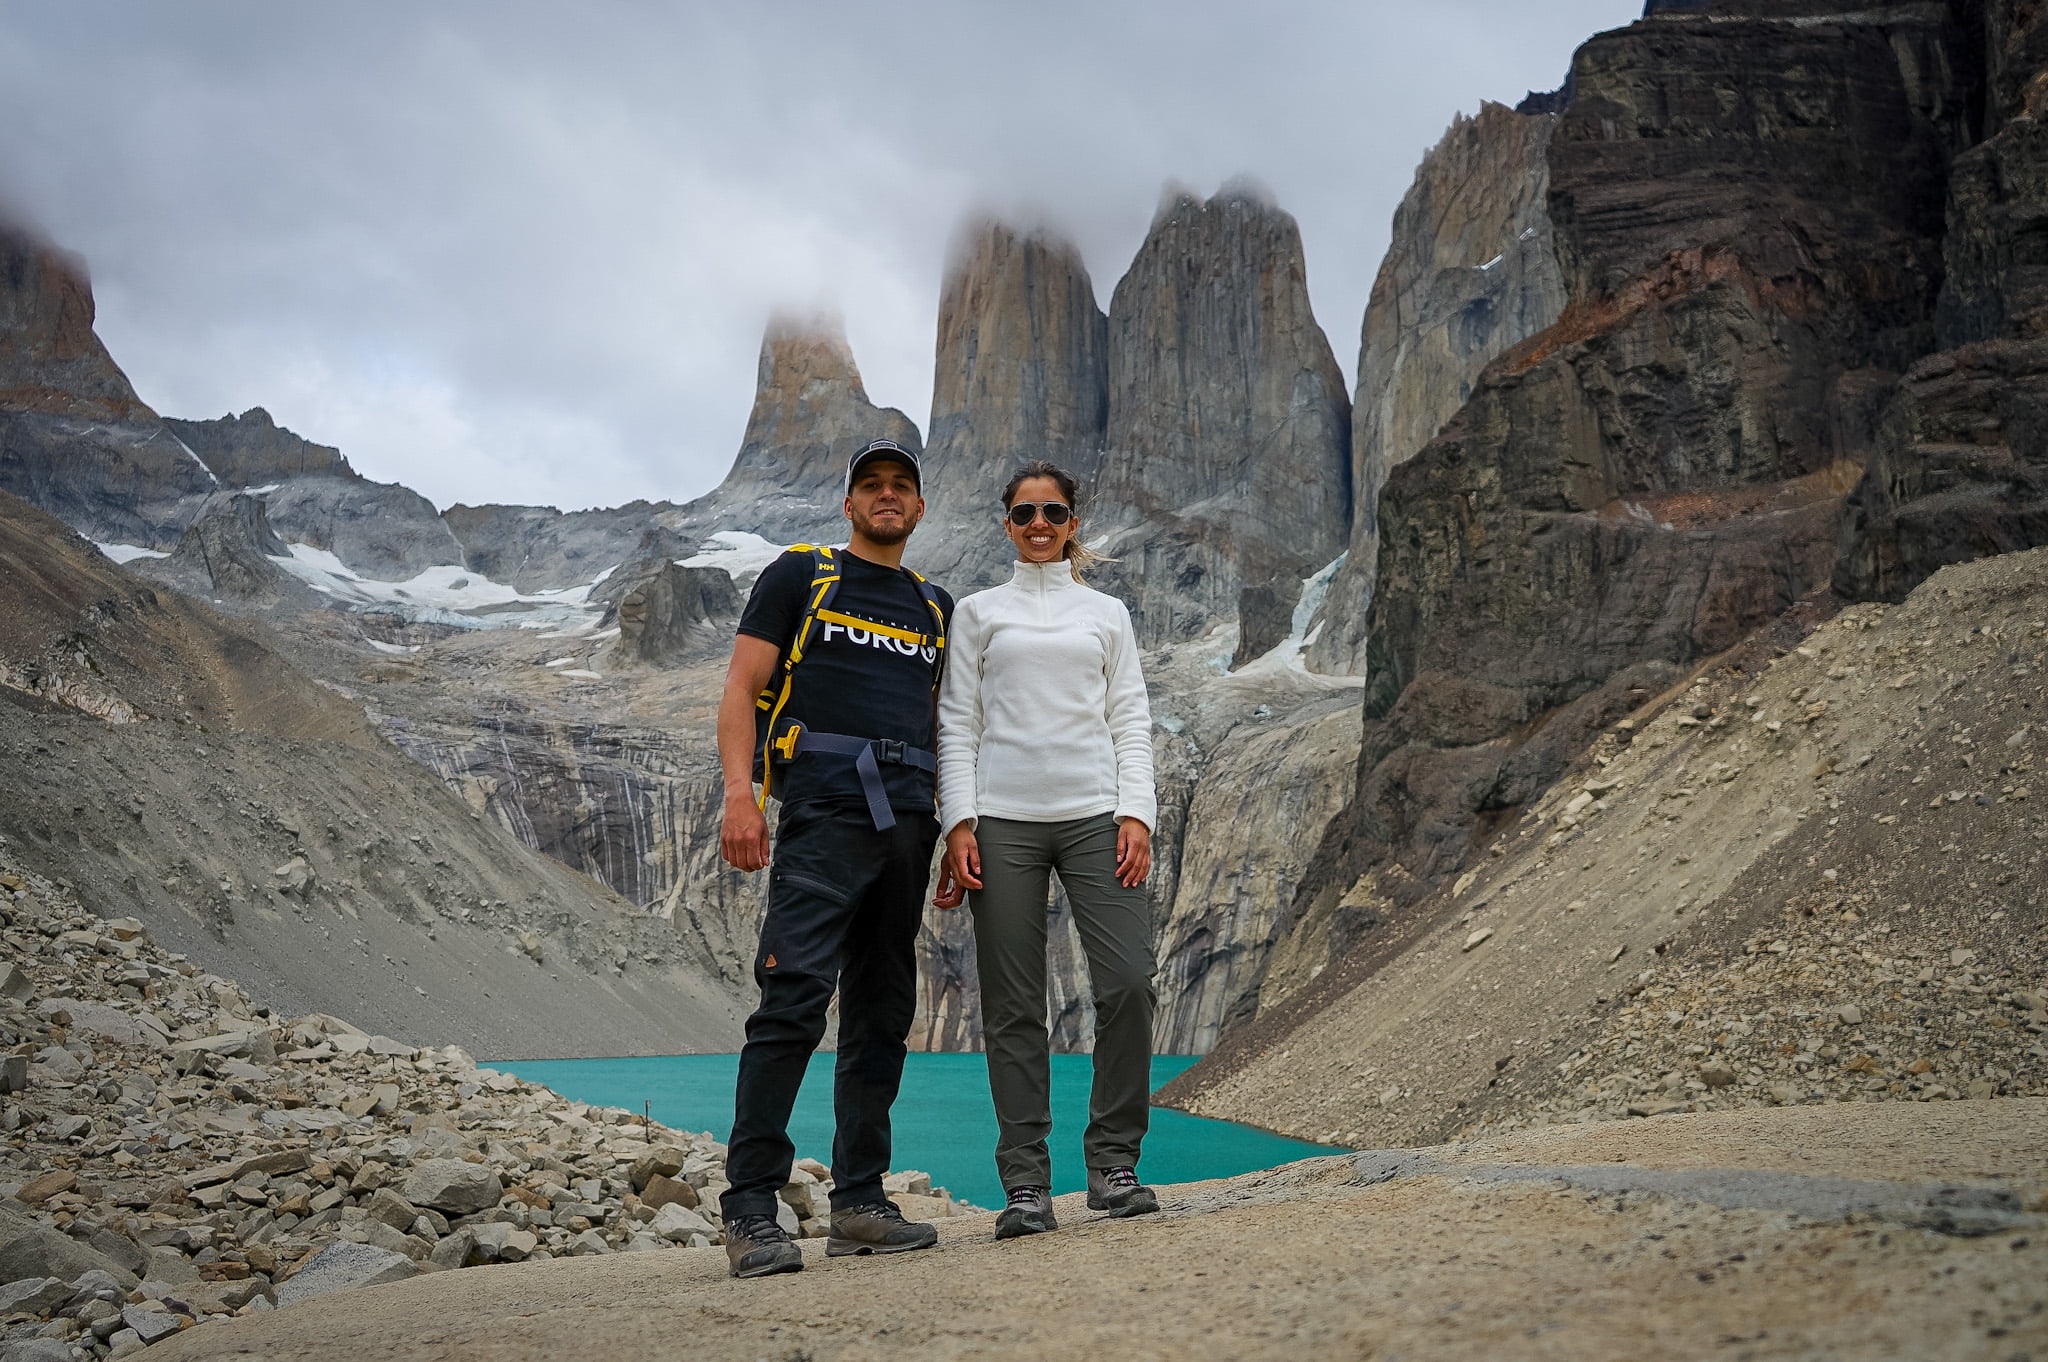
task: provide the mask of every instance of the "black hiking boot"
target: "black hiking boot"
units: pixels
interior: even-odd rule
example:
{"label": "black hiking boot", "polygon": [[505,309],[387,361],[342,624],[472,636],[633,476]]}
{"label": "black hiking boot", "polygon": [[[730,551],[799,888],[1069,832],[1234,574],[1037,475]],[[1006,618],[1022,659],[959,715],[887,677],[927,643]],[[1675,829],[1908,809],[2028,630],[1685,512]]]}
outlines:
{"label": "black hiking boot", "polygon": [[1007,1206],[997,1217],[994,1237],[999,1240],[1057,1230],[1057,1223],[1048,1188],[1036,1186],[1018,1186],[1007,1190]]}
{"label": "black hiking boot", "polygon": [[1120,1166],[1102,1169],[1090,1169],[1088,1175],[1087,1204],[1090,1210],[1107,1211],[1112,1218],[1123,1218],[1158,1211],[1158,1201],[1154,1190],[1140,1183],[1132,1167]]}
{"label": "black hiking boot", "polygon": [[726,1220],[724,1227],[730,1275],[737,1278],[748,1278],[803,1270],[801,1251],[772,1216],[742,1215]]}
{"label": "black hiking boot", "polygon": [[827,1256],[905,1252],[931,1247],[937,1242],[936,1230],[932,1225],[906,1221],[894,1203],[884,1200],[877,1203],[834,1210],[831,1214]]}

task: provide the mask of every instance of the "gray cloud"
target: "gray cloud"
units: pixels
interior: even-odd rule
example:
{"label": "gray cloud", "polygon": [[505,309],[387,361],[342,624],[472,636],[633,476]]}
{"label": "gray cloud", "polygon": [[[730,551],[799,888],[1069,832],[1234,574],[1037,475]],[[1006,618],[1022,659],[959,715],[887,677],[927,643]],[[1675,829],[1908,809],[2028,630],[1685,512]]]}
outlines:
{"label": "gray cloud", "polygon": [[1257,176],[1302,223],[1317,312],[1347,368],[1392,213],[1419,157],[1456,113],[1558,83],[1577,42],[1640,13],[1639,0],[1438,0],[1437,4],[923,3],[719,5],[480,3],[66,3],[0,0],[0,189],[93,266],[102,333],[146,400],[169,414],[204,417],[261,404],[306,436],[340,445],[362,471],[414,485],[437,502],[509,500],[580,506],[704,492],[724,474],[744,427],[761,325],[777,304],[841,310],[872,397],[925,421],[940,270],[957,219],[976,206],[1053,221],[1080,242],[1105,304],[1169,179],[1207,192],[1240,171]]}

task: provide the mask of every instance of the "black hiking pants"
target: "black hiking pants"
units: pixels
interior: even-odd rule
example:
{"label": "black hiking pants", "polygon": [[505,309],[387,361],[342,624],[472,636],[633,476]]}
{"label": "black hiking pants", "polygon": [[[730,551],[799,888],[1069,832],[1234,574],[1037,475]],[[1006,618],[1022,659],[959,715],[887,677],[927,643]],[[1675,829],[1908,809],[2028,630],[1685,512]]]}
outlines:
{"label": "black hiking pants", "polygon": [[899,1088],[916,1002],[915,946],[939,828],[933,814],[899,810],[894,828],[878,832],[862,805],[797,803],[783,806],[773,850],[767,909],[754,971],[762,1002],[749,1018],[738,1070],[735,1124],[729,1141],[722,1215],[775,1215],[779,1191],[790,1179],[794,1153],[787,1126],[809,1059],[823,1036],[835,986],[840,997],[834,1092],[836,1131],[831,1160],[833,1209],[880,1202],[891,1153],[890,1111]]}

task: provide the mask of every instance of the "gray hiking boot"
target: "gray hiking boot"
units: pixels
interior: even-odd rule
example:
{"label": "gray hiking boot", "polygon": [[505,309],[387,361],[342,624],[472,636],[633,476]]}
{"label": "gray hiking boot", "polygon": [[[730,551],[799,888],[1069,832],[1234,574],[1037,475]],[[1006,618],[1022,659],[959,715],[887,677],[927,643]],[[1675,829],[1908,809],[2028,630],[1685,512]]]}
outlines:
{"label": "gray hiking boot", "polygon": [[726,1220],[724,1228],[730,1275],[737,1278],[748,1278],[801,1270],[803,1266],[800,1249],[771,1216],[743,1215]]}
{"label": "gray hiking boot", "polygon": [[1057,1230],[1057,1223],[1048,1188],[1035,1186],[1018,1186],[1007,1190],[1007,1207],[998,1215],[994,1237],[999,1240]]}
{"label": "gray hiking boot", "polygon": [[906,1221],[894,1203],[885,1200],[878,1203],[833,1210],[826,1252],[830,1256],[903,1252],[932,1247],[937,1241],[936,1230],[932,1225]]}
{"label": "gray hiking boot", "polygon": [[1090,1169],[1088,1175],[1087,1204],[1090,1210],[1106,1211],[1115,1219],[1158,1211],[1158,1200],[1152,1189],[1140,1183],[1132,1167],[1120,1166],[1102,1169]]}

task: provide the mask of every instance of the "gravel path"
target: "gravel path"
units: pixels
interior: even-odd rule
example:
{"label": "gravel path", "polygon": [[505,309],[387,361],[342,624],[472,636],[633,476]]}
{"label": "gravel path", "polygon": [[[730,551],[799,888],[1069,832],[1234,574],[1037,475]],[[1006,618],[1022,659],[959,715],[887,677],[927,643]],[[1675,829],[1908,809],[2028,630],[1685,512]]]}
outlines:
{"label": "gravel path", "polygon": [[[937,1250],[897,1258],[828,1260],[809,1242],[803,1274],[732,1282],[717,1249],[544,1262],[419,1277],[196,1328],[151,1350],[152,1357],[516,1359],[606,1355],[797,1359],[1008,1357],[1451,1358],[2017,1358],[2048,1354],[2048,1197],[2047,1100],[1863,1104],[1685,1115],[1512,1134],[1472,1144],[1314,1160],[1246,1178],[1167,1189],[1162,1216],[1120,1223],[1089,1215],[1074,1197],[1060,1199],[1064,1229],[1047,1238],[994,1244],[986,1216],[946,1222]],[[1942,1226],[1923,1211],[1941,1202],[1976,1207],[1975,1218]]]}

